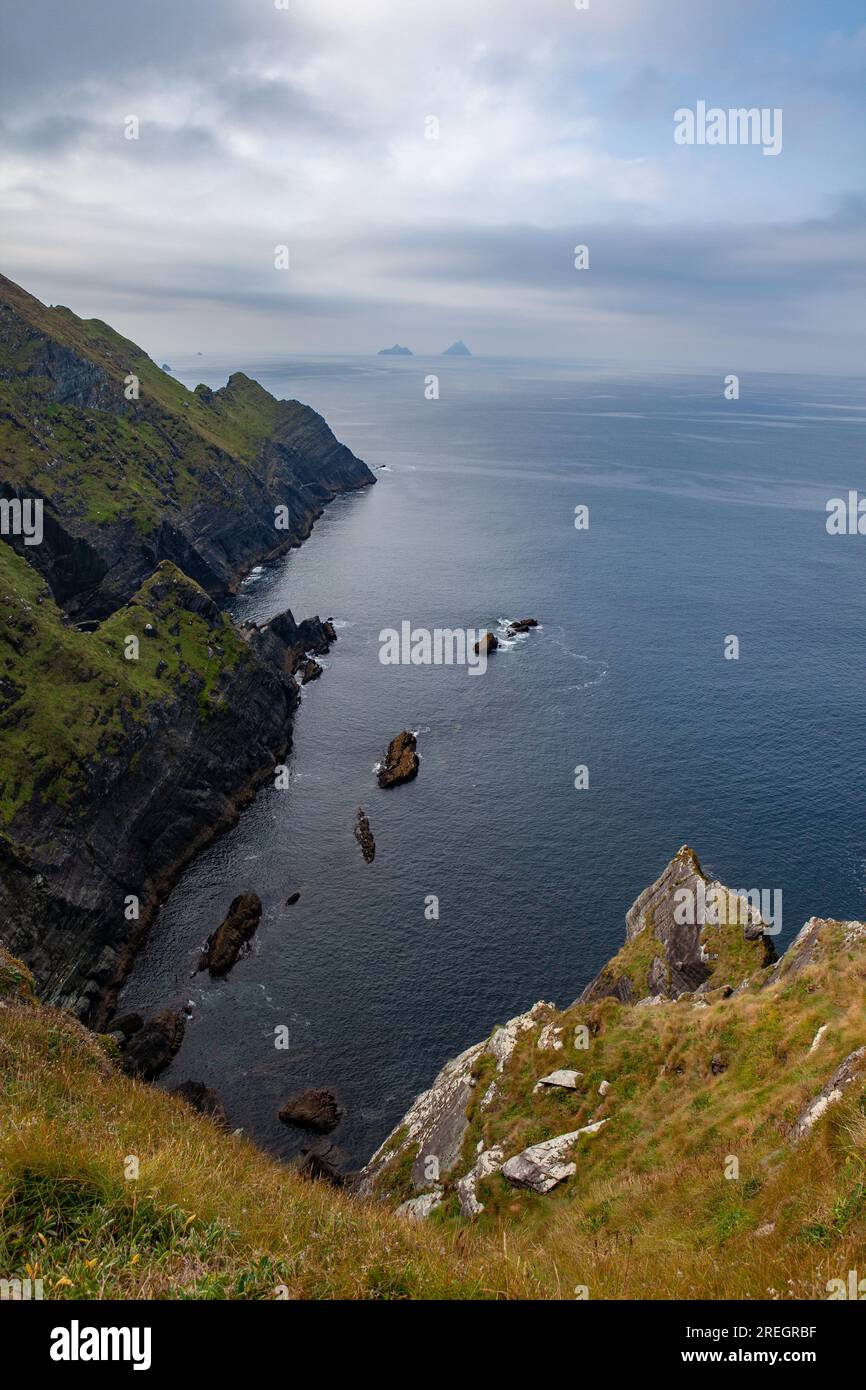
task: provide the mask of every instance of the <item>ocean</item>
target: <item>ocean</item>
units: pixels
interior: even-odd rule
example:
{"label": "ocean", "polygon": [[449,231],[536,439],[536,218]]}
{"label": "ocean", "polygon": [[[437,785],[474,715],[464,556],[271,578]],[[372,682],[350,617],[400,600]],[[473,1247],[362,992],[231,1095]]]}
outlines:
{"label": "ocean", "polygon": [[[123,1009],[193,1005],[183,1046],[159,1084],[203,1080],[220,1094],[232,1121],[274,1154],[290,1158],[305,1139],[276,1118],[287,1097],[312,1085],[334,1088],[346,1113],[334,1136],[349,1167],[364,1162],[446,1060],[540,998],[566,1006],[623,942],[625,910],[684,842],[730,887],[782,891],[781,945],[811,916],[866,917],[866,722],[863,718],[866,536],[829,536],[825,504],[866,483],[866,387],[861,380],[743,375],[739,401],[724,400],[722,376],[620,374],[588,365],[479,359],[356,357],[247,363],[198,357],[174,363],[181,381],[220,387],[233,369],[245,370],[275,394],[308,402],[377,474],[377,486],[333,502],[302,547],[250,576],[230,610],[260,623],[289,606],[296,616],[333,616],[339,633],[320,680],[304,688],[286,790],[265,787],[232,830],[197,857],[167,900],[123,992]],[[455,666],[382,665],[379,634],[386,628],[503,628],[503,619],[537,616],[540,628],[495,652],[481,676]],[[224,981],[194,973],[200,948],[238,892],[258,892],[265,908],[251,951]],[[374,772],[390,738],[405,727],[417,731],[421,766],[417,780],[384,792]],[[367,865],[352,832],[359,804],[369,815],[378,849]],[[428,375],[439,376],[439,400],[424,397]],[[588,528],[575,528],[575,507],[589,508]]]}

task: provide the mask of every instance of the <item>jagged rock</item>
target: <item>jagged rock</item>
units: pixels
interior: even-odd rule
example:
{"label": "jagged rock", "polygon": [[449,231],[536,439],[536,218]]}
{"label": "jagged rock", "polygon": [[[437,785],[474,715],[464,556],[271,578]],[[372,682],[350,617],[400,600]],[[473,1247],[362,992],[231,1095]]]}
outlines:
{"label": "jagged rock", "polygon": [[363,809],[360,805],[357,812],[357,823],[354,830],[354,834],[360,846],[365,862],[370,863],[374,861],[376,849],[375,840],[371,829],[370,822]]}
{"label": "jagged rock", "polygon": [[279,1119],[284,1123],[312,1130],[317,1133],[326,1134],[335,1129],[342,1117],[342,1112],[333,1093],[326,1089],[310,1089],[291,1098],[279,1111]]}
{"label": "jagged rock", "polygon": [[417,1222],[425,1220],[435,1208],[441,1205],[443,1190],[438,1184],[433,1190],[403,1203],[396,1209],[396,1214]]}
{"label": "jagged rock", "polygon": [[[395,1157],[417,1147],[412,1169],[412,1180],[417,1190],[428,1186],[427,1158],[436,1158],[440,1175],[447,1175],[459,1160],[468,1124],[467,1105],[472,1092],[471,1082],[473,1071],[485,1048],[483,1041],[467,1049],[443,1067],[428,1090],[419,1095],[399,1125],[377,1150],[360,1174],[358,1189],[363,1196],[374,1192],[379,1175]],[[399,1143],[395,1143],[395,1137],[401,1129],[405,1131]]]}
{"label": "jagged rock", "polygon": [[572,1090],[577,1089],[577,1081],[582,1077],[583,1073],[568,1068],[554,1071],[538,1080],[534,1088],[535,1092],[545,1087],[559,1087]]}
{"label": "jagged rock", "polygon": [[526,618],[513,621],[509,626],[507,636],[511,636],[527,632],[530,629],[538,626],[538,620],[534,618]]}
{"label": "jagged rock", "polygon": [[378,785],[383,788],[390,788],[413,778],[418,774],[419,760],[416,750],[417,741],[414,733],[404,730],[391,741],[378,771]]}
{"label": "jagged rock", "polygon": [[191,1108],[211,1118],[222,1127],[229,1129],[229,1121],[224,1107],[217,1093],[202,1082],[188,1080],[170,1089],[170,1093],[183,1099]]}
{"label": "jagged rock", "polygon": [[505,1162],[499,1171],[513,1186],[530,1188],[544,1194],[576,1171],[576,1163],[564,1160],[581,1135],[594,1135],[607,1121],[601,1120],[580,1129],[542,1142],[526,1149]]}
{"label": "jagged rock", "polygon": [[165,1070],[180,1047],[184,1036],[184,1022],[181,1016],[169,1009],[164,1009],[155,1014],[130,1036],[122,1055],[122,1068],[127,1075],[136,1076],[148,1081],[152,1080]]}
{"label": "jagged rock", "polygon": [[547,1024],[541,1029],[537,1043],[537,1049],[544,1051],[551,1050],[555,1051],[564,1048],[560,1036],[563,1029],[552,1024]]}
{"label": "jagged rock", "polygon": [[498,1074],[503,1071],[515,1048],[521,1033],[530,1030],[537,1025],[544,1013],[553,1010],[554,1006],[544,1001],[538,1001],[529,1011],[510,1020],[505,1025],[494,1030],[486,1046],[486,1051],[496,1058]]}
{"label": "jagged rock", "polygon": [[838,1102],[842,1097],[846,1088],[860,1079],[866,1067],[866,1046],[857,1049],[848,1055],[836,1070],[818,1095],[803,1108],[791,1131],[791,1138],[796,1143],[808,1135],[816,1123],[830,1106]]}
{"label": "jagged rock", "polygon": [[468,1218],[474,1218],[484,1210],[484,1205],[477,1200],[477,1183],[500,1168],[504,1157],[503,1151],[498,1145],[486,1150],[482,1149],[472,1168],[463,1178],[459,1179],[455,1185],[459,1201],[461,1214]]}
{"label": "jagged rock", "polygon": [[302,686],[321,677],[323,670],[322,666],[318,662],[311,658],[305,660],[300,669]]}
{"label": "jagged rock", "polygon": [[224,976],[234,965],[242,948],[254,934],[260,921],[262,910],[261,900],[255,893],[247,892],[239,895],[232,901],[226,918],[209,940],[199,962],[199,970],[208,969],[212,976]]}
{"label": "jagged rock", "polygon": [[[716,931],[741,932],[744,940],[754,943],[756,971],[776,960],[776,953],[759,913],[750,907],[744,909],[745,923],[717,926],[707,922],[678,920],[682,893],[692,893],[695,903],[709,897],[712,890],[730,893],[721,883],[706,878],[694,850],[683,845],[655,882],[641,893],[626,915],[626,945],[621,954],[627,957],[628,947],[642,932],[649,932],[660,948],[650,964],[644,992],[638,998],[663,996],[668,999],[677,999],[704,986],[713,974],[713,959],[703,939]],[[578,1002],[585,1003],[611,996],[626,1004],[635,1003],[635,991],[626,963],[618,966],[616,960],[605,967],[583,991]]]}
{"label": "jagged rock", "polygon": [[483,651],[486,655],[493,652],[498,648],[499,644],[497,637],[492,631],[487,631],[479,641],[474,644],[474,650],[475,654],[479,654]]}

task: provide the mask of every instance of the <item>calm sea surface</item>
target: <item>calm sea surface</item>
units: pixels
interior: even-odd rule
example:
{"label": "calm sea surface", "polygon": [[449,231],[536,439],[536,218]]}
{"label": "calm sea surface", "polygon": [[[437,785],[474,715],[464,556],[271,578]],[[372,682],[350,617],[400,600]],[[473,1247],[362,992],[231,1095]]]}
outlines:
{"label": "calm sea surface", "polygon": [[[825,502],[866,484],[866,386],[855,380],[743,377],[739,402],[724,401],[721,377],[620,377],[576,366],[489,360],[355,358],[232,363],[201,357],[174,364],[184,383],[218,386],[239,366],[274,393],[310,403],[377,473],[377,486],[332,503],[303,547],[247,580],[232,612],[260,622],[290,606],[296,617],[333,615],[340,633],[321,680],[305,688],[290,761],[291,789],[264,789],[233,830],[198,857],[166,903],[125,989],[124,1008],[195,1004],[182,1049],[160,1084],[202,1079],[220,1093],[231,1119],[277,1155],[296,1153],[304,1136],[279,1124],[276,1111],[292,1093],[314,1084],[335,1088],[347,1112],[335,1136],[351,1165],[364,1161],[444,1061],[541,997],[565,1006],[622,943],[625,910],[684,841],[731,887],[783,889],[783,943],[812,915],[866,917],[866,719],[864,715],[866,537],[828,537]],[[482,677],[454,667],[383,666],[378,633],[388,627],[487,627],[517,616],[538,616],[542,629],[494,655]],[[265,909],[252,951],[224,982],[192,974],[203,942],[241,890],[259,893]],[[415,782],[387,792],[377,789],[374,768],[391,736],[405,727],[417,731],[423,766]],[[378,849],[367,866],[352,833],[357,805],[368,810]],[[439,374],[440,400],[424,399],[424,377]],[[727,635],[739,637],[740,660],[723,659]],[[589,789],[574,789],[576,765],[589,767]],[[575,530],[574,511],[589,506],[589,530]],[[274,1048],[276,1026],[288,1027],[289,1049]],[[439,898],[438,922],[424,917],[429,895]]]}

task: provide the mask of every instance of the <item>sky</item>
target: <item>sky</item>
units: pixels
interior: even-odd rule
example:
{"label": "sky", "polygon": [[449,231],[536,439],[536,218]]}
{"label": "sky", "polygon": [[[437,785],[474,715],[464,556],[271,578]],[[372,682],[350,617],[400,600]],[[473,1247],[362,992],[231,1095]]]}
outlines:
{"label": "sky", "polygon": [[[159,359],[197,351],[242,357],[374,352],[399,340],[419,353],[438,353],[460,337],[477,353],[741,371],[863,372],[866,349],[866,5],[863,0],[655,0],[574,0],[55,0],[4,1],[0,19],[0,269],[44,300],[108,321]],[[709,107],[781,110],[782,149],[774,156],[751,144],[677,144],[674,112]],[[577,245],[588,247],[588,269],[574,268]]]}

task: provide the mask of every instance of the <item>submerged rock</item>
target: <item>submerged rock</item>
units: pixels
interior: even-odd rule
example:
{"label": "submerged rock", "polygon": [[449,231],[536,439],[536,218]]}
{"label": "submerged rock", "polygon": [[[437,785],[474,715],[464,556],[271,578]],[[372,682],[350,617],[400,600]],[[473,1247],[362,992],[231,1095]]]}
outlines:
{"label": "submerged rock", "polygon": [[364,812],[363,807],[359,806],[357,813],[357,823],[354,830],[354,834],[360,846],[365,862],[370,863],[374,861],[376,849],[375,840],[371,828],[369,819]]}
{"label": "submerged rock", "polygon": [[262,910],[261,900],[255,893],[247,892],[239,895],[232,901],[227,916],[216,932],[211,935],[199,962],[199,970],[208,969],[212,976],[222,976],[228,973],[237,960],[241,950],[253,935],[260,921]]}
{"label": "submerged rock", "polygon": [[299,889],[290,894],[286,901],[285,906],[291,906],[296,904],[299,900],[301,895]]}
{"label": "submerged rock", "polygon": [[303,1176],[312,1180],[324,1181],[335,1187],[343,1187],[347,1179],[340,1166],[347,1155],[332,1142],[324,1137],[312,1141],[301,1150],[301,1154],[295,1169]]}
{"label": "submerged rock", "polygon": [[125,1073],[148,1081],[152,1080],[165,1070],[180,1047],[183,1040],[185,1024],[182,1017],[169,1009],[164,1009],[154,1015],[132,1034],[124,1049],[122,1057],[122,1067]]}
{"label": "submerged rock", "polygon": [[325,1134],[335,1129],[342,1117],[342,1111],[337,1102],[335,1095],[330,1090],[312,1088],[289,1099],[279,1112],[279,1119],[284,1123],[312,1130],[318,1133]]}
{"label": "submerged rock", "polygon": [[378,782],[380,787],[388,788],[412,779],[416,776],[419,768],[419,760],[416,750],[417,742],[415,734],[404,730],[390,742],[383,761],[378,770]]}

